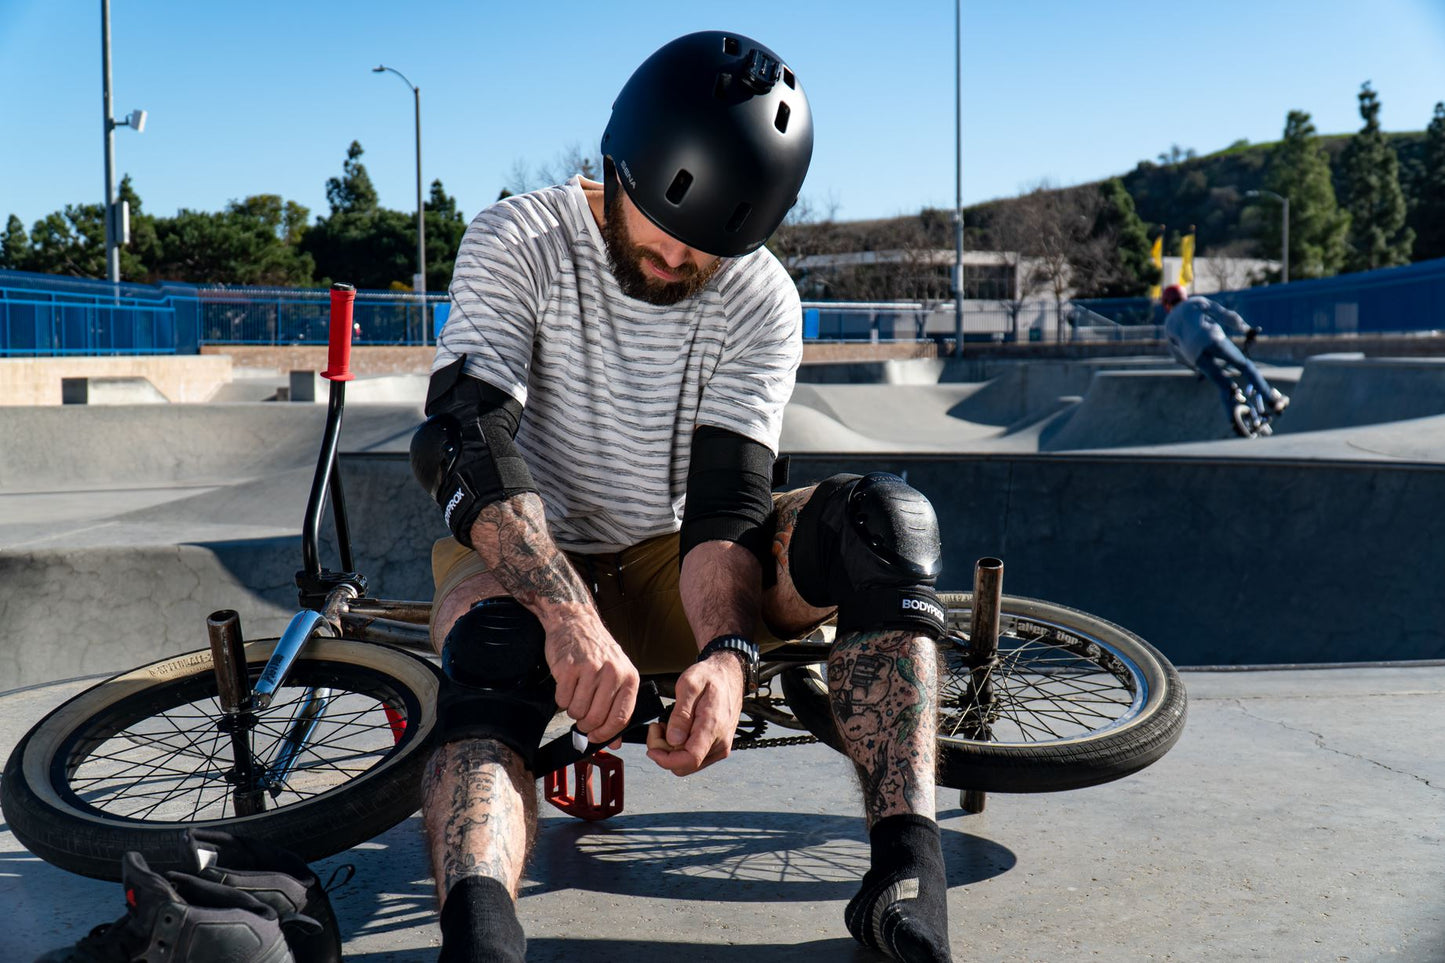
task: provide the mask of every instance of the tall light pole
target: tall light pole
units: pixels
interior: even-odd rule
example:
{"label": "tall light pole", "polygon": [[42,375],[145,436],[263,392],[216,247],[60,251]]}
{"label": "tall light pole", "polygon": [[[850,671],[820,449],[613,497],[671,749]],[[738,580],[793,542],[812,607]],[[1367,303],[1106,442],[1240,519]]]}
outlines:
{"label": "tall light pole", "polygon": [[964,292],[963,255],[963,213],[961,188],[962,180],[961,87],[961,0],[955,0],[955,31],[956,155],[956,202],[954,216],[955,238],[954,294],[955,310],[955,357],[963,357],[963,309],[962,304]]}
{"label": "tall light pole", "polygon": [[1266,196],[1271,197],[1279,201],[1282,207],[1282,283],[1288,283],[1290,274],[1289,265],[1289,199],[1281,194],[1267,190],[1251,190],[1246,193],[1245,197],[1255,197]]}
{"label": "tall light pole", "polygon": [[[379,64],[372,72],[390,72],[396,74],[414,94],[415,115],[416,175],[418,272],[414,278],[413,290],[417,293],[426,294],[426,284],[424,210],[422,188],[420,102],[419,87],[415,86],[399,70]],[[424,310],[422,340],[426,343]]]}
{"label": "tall light pole", "polygon": [[128,242],[129,225],[128,206],[125,202],[117,203],[115,184],[114,131],[117,126],[128,126],[139,132],[143,131],[147,115],[144,110],[135,110],[122,121],[114,120],[111,87],[110,9],[109,0],[101,0],[102,38],[104,158],[105,197],[103,212],[107,279],[112,283],[120,280],[120,245]]}

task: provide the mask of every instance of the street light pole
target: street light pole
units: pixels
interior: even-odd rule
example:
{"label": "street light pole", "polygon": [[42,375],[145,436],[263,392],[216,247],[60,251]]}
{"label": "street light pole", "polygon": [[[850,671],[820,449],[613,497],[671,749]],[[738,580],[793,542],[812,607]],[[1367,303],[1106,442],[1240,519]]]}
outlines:
{"label": "street light pole", "polygon": [[146,115],[145,110],[135,110],[122,121],[116,121],[113,116],[111,54],[110,9],[109,0],[101,0],[104,158],[105,196],[103,215],[105,234],[105,255],[107,280],[117,283],[120,279],[120,245],[128,242],[128,206],[118,201],[115,185],[114,131],[118,126],[129,126],[138,133],[144,130]]}
{"label": "street light pole", "polygon": [[[413,289],[417,294],[426,295],[425,235],[422,184],[420,103],[419,87],[412,84],[406,76],[394,68],[379,64],[372,72],[390,72],[396,74],[414,94],[415,124],[417,230],[417,257],[418,271],[414,279]],[[422,343],[426,345],[427,339],[425,320],[425,303],[423,299]]]}
{"label": "street light pole", "polygon": [[104,166],[105,188],[103,214],[105,233],[105,254],[107,278],[110,282],[118,282],[120,278],[118,242],[116,238],[113,212],[116,198],[114,183],[114,131],[111,80],[110,5],[108,0],[102,0],[103,123],[104,139]]}
{"label": "street light pole", "polygon": [[955,238],[954,294],[955,312],[955,357],[963,357],[963,309],[962,304],[964,293],[963,244],[962,173],[961,94],[961,0],[955,0],[955,29],[956,157],[956,202],[954,216]]}
{"label": "street light pole", "polygon": [[1282,207],[1282,283],[1288,283],[1290,276],[1289,249],[1289,201],[1287,197],[1273,191],[1260,189],[1248,191],[1245,196],[1250,197],[1268,196],[1278,200]]}

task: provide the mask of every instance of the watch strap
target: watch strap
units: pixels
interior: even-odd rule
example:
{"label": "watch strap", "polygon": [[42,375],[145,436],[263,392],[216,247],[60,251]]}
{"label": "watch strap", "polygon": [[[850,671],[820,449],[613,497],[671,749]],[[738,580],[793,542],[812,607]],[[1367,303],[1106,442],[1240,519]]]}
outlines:
{"label": "watch strap", "polygon": [[749,692],[757,687],[759,652],[757,645],[745,636],[733,634],[718,637],[706,644],[699,653],[697,661],[704,661],[718,652],[723,651],[734,653],[738,658],[744,669],[745,692]]}

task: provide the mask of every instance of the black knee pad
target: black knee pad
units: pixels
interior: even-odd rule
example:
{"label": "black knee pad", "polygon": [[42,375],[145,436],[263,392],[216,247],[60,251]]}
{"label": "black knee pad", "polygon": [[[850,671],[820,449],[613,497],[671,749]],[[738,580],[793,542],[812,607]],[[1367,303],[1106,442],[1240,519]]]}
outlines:
{"label": "black knee pad", "polygon": [[942,565],[940,536],[936,513],[926,498],[895,475],[877,472],[863,476],[843,474],[821,481],[799,515],[790,546],[791,577],[802,598],[814,607],[838,606],[838,629],[844,631],[892,628],[910,629],[937,638],[944,633],[945,611],[933,587]]}
{"label": "black knee pad", "polygon": [[531,771],[546,727],[556,713],[555,686],[544,656],[545,631],[537,617],[510,596],[480,600],[456,621],[445,640],[442,655],[442,670],[449,680],[439,701],[439,720],[443,741],[467,738],[495,739],[517,752]]}

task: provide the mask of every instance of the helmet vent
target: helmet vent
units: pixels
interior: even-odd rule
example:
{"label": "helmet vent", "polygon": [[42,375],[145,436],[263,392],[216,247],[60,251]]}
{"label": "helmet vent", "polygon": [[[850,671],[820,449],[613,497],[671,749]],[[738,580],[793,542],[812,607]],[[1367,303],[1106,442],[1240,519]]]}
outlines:
{"label": "helmet vent", "polygon": [[737,56],[740,54],[740,42],[734,37],[725,36],[723,39],[723,50],[726,55]]}
{"label": "helmet vent", "polygon": [[751,212],[751,205],[746,202],[742,202],[737,207],[729,220],[725,226],[725,230],[730,233],[738,231],[744,224]]}
{"label": "helmet vent", "polygon": [[725,100],[727,97],[727,92],[731,84],[732,76],[730,73],[719,73],[716,79],[713,93],[715,98],[719,100]]}
{"label": "helmet vent", "polygon": [[780,132],[785,134],[790,116],[790,109],[786,103],[780,101],[774,122],[774,127]]}
{"label": "helmet vent", "polygon": [[693,180],[693,176],[685,169],[680,169],[665,193],[666,200],[675,205],[681,204]]}
{"label": "helmet vent", "polygon": [[791,89],[796,89],[795,77],[792,71],[786,67],[783,67],[782,72],[782,78],[787,87]]}

